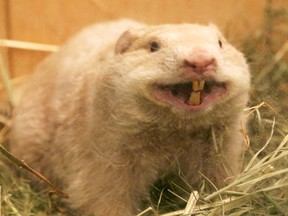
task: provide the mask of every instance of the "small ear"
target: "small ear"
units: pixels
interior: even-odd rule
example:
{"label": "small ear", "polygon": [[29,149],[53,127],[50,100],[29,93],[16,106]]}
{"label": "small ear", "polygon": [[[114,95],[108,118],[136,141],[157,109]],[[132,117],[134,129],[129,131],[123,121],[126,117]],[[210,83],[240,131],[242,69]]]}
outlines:
{"label": "small ear", "polygon": [[137,30],[131,29],[126,31],[125,31],[120,37],[117,42],[115,48],[115,53],[117,54],[121,54],[128,50],[132,43],[138,38],[139,38],[139,32]]}

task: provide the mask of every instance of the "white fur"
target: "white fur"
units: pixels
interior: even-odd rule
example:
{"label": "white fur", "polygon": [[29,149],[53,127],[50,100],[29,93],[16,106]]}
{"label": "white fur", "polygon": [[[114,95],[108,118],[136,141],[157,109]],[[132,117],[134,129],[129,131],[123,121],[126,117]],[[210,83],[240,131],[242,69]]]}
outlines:
{"label": "white fur", "polygon": [[[197,172],[201,171],[219,187],[225,186],[227,177],[236,175],[240,172],[243,147],[240,129],[242,118],[242,111],[246,105],[250,83],[249,71],[243,55],[231,46],[223,37],[215,26],[206,26],[185,24],[181,25],[169,25],[146,27],[142,24],[127,20],[95,25],[84,30],[73,38],[56,53],[40,64],[30,82],[25,88],[22,99],[13,114],[13,125],[10,136],[12,152],[20,157],[53,180],[60,183],[70,196],[69,204],[80,211],[82,216],[92,212],[97,216],[136,215],[141,199],[147,198],[149,187],[160,177],[170,172],[182,171],[190,184],[198,183],[200,176]],[[172,83],[186,81],[180,65],[188,55],[193,59],[193,50],[200,48],[205,50],[217,60],[217,72],[213,75],[215,80],[229,83],[228,93],[203,111],[195,113],[186,111],[159,101],[151,94],[151,83]],[[148,51],[152,39],[160,42],[160,50],[153,53]],[[134,31],[126,32],[116,45],[117,40],[126,29],[134,26]],[[223,159],[232,171],[227,174],[223,166]],[[218,46],[219,38],[223,40],[223,49]],[[220,145],[217,152],[214,147],[214,140]],[[114,55],[115,46],[119,53]],[[216,140],[211,138],[213,133]]]}

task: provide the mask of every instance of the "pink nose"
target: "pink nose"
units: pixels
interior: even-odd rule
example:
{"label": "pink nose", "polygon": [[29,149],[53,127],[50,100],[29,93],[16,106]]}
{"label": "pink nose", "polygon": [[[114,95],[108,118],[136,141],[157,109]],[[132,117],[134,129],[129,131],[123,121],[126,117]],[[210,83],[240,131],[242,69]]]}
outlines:
{"label": "pink nose", "polygon": [[193,71],[199,73],[203,73],[207,71],[210,71],[215,70],[216,66],[216,61],[214,57],[212,55],[205,51],[196,50],[186,58],[184,60],[184,65],[187,67],[192,68]]}

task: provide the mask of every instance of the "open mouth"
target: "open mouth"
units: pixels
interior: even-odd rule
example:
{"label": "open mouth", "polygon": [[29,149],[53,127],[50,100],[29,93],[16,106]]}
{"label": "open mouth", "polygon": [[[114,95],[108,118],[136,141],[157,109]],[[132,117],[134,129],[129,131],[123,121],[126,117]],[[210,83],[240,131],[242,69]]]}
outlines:
{"label": "open mouth", "polygon": [[193,109],[198,108],[198,109],[203,108],[207,106],[217,99],[226,92],[226,84],[222,82],[218,82],[211,80],[193,80],[193,81],[174,84],[165,85],[161,84],[156,84],[154,90],[156,98],[162,101],[173,105],[178,106],[189,109]]}

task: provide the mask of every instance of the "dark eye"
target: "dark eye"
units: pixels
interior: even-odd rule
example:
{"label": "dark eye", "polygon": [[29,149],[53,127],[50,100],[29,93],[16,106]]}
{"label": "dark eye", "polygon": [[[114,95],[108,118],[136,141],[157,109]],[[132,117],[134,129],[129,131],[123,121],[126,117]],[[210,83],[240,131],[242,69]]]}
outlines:
{"label": "dark eye", "polygon": [[160,47],[158,43],[156,42],[152,42],[150,46],[150,50],[151,52],[155,52],[155,51],[159,50]]}
{"label": "dark eye", "polygon": [[220,40],[218,40],[219,47],[222,48],[222,41]]}

